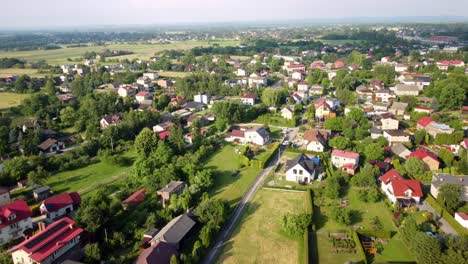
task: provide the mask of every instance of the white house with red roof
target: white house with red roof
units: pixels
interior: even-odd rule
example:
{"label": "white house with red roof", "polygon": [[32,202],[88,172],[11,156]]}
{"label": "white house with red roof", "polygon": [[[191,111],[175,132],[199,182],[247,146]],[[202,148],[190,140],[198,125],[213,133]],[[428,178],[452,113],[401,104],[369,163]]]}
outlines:
{"label": "white house with red roof", "polygon": [[297,90],[300,91],[309,91],[309,86],[310,88],[309,84],[303,81],[301,83],[300,81],[297,85]]}
{"label": "white house with red roof", "polygon": [[119,88],[117,92],[119,96],[124,97],[129,97],[134,96],[137,90],[133,86],[127,85],[119,87]]}
{"label": "white house with red roof", "polygon": [[437,156],[433,153],[424,148],[420,148],[410,154],[409,157],[415,157],[423,161],[425,169],[433,171],[434,170],[438,170],[440,165],[440,163]]}
{"label": "white house with red roof", "polygon": [[268,143],[270,139],[269,137],[269,133],[262,127],[252,128],[238,127],[231,129],[231,130],[227,135],[225,139],[226,141],[231,142],[237,142],[243,144],[249,143],[258,145],[262,146]]}
{"label": "white house with red roof", "polygon": [[247,94],[244,94],[241,98],[242,103],[245,105],[254,105],[256,102],[257,96],[255,94],[251,93]]}
{"label": "white house with red roof", "polygon": [[468,229],[468,213],[462,212],[456,212],[454,215],[455,220],[466,229]]}
{"label": "white house with red roof", "polygon": [[295,71],[291,74],[291,78],[297,80],[299,80],[300,81],[304,79],[305,75],[303,71]]}
{"label": "white house with red roof", "polygon": [[143,90],[145,91],[141,91],[136,94],[135,98],[138,103],[140,103],[146,100],[147,100],[151,99],[151,95],[149,91]]}
{"label": "white house with red roof", "polygon": [[42,264],[57,263],[62,263],[72,253],[80,249],[80,244],[81,236],[84,231],[82,228],[74,227],[74,221],[67,217],[65,217],[55,222],[28,239],[8,251],[12,256],[14,264],[34,264],[38,263]]}
{"label": "white house with red roof", "polygon": [[335,115],[334,114],[334,113],[331,106],[328,103],[325,98],[320,98],[315,104],[315,114],[316,118],[320,119],[327,118]]}
{"label": "white house with red roof", "polygon": [[359,153],[352,152],[343,150],[334,149],[332,152],[331,157],[333,166],[337,167],[338,168],[342,168],[344,172],[352,172],[353,175],[356,168],[357,169],[359,162]]}
{"label": "white house with red roof", "polygon": [[304,64],[291,64],[286,67],[286,69],[288,73],[289,74],[295,71],[304,71],[305,73],[306,67]]}
{"label": "white house with red roof", "polygon": [[420,182],[416,180],[410,180],[404,179],[394,168],[380,177],[382,191],[383,191],[392,203],[399,202],[404,205],[411,205],[415,203],[419,203],[421,198],[423,194]]}
{"label": "white house with red roof", "polygon": [[433,113],[433,109],[429,107],[420,106],[416,106],[414,109],[415,112],[420,113],[432,114]]}
{"label": "white house with red roof", "polygon": [[439,69],[442,70],[447,70],[450,66],[457,67],[464,67],[465,65],[465,63],[461,60],[441,60],[443,61],[438,61],[436,64]]}
{"label": "white house with red roof", "polygon": [[17,239],[25,236],[24,232],[29,229],[32,230],[32,223],[31,219],[32,213],[29,207],[25,201],[21,200],[16,201],[11,203],[0,207],[0,245],[4,244],[13,239]]}
{"label": "white house with red roof", "polygon": [[58,218],[65,216],[72,212],[77,210],[80,203],[81,203],[81,199],[80,195],[76,192],[69,193],[65,192],[58,195],[48,198],[42,202],[39,208],[41,213],[46,215],[46,221],[51,222]]}

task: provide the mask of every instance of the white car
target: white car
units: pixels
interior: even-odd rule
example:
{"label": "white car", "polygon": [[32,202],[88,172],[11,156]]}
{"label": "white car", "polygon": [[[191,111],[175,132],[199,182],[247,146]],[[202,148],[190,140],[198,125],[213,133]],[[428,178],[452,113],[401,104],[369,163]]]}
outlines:
{"label": "white car", "polygon": [[283,141],[282,145],[288,145],[289,143],[290,142],[286,140],[284,141]]}

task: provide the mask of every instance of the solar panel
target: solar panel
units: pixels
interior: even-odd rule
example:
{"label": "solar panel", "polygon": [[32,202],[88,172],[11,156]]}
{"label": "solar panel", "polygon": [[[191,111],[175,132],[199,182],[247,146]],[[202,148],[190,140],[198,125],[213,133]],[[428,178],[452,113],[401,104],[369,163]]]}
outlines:
{"label": "solar panel", "polygon": [[31,241],[25,244],[25,247],[29,249],[33,248],[35,246],[43,241],[54,233],[66,226],[70,224],[69,223],[65,221],[62,221],[51,228],[42,233],[36,237]]}

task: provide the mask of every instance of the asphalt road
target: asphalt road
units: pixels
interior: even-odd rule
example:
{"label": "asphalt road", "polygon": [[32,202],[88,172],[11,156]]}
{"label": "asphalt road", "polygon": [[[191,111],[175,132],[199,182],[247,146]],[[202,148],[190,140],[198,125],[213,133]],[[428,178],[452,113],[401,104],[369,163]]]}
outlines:
{"label": "asphalt road", "polygon": [[[243,213],[258,190],[260,188],[266,177],[271,171],[274,167],[279,159],[286,149],[286,146],[280,145],[280,153],[273,158],[265,169],[262,170],[242,198],[229,218],[223,226],[218,235],[213,246],[205,257],[202,263],[206,264],[210,264],[215,263],[216,259],[223,247],[226,242],[229,241],[232,232],[234,228],[235,228]],[[294,128],[292,129],[288,129],[288,133],[283,139],[283,141],[293,139],[298,132],[298,128]]]}

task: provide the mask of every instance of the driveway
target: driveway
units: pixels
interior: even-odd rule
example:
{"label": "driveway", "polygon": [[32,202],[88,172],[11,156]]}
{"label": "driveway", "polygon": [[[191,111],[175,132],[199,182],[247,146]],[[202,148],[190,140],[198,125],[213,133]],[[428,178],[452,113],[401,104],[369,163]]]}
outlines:
{"label": "driveway", "polygon": [[439,216],[436,212],[434,208],[425,201],[423,201],[421,205],[420,203],[417,207],[422,211],[426,211],[431,212],[434,216],[436,221],[438,221],[440,225],[440,228],[444,233],[452,235],[459,235],[445,219]]}

